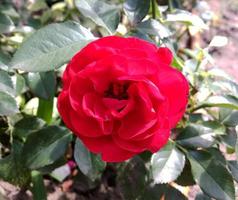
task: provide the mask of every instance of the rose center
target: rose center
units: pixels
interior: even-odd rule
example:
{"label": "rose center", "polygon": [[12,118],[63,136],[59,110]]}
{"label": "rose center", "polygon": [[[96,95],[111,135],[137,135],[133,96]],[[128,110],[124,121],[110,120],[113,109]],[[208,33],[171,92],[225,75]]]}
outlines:
{"label": "rose center", "polygon": [[129,83],[120,83],[116,82],[114,83],[110,83],[108,89],[104,92],[104,96],[106,97],[115,98],[113,99],[123,100],[128,99],[128,95],[127,90],[129,87]]}

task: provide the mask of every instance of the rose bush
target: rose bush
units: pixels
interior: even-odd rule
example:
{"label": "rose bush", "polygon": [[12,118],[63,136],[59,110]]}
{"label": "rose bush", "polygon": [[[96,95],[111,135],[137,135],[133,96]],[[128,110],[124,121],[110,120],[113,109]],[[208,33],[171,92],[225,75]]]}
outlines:
{"label": "rose bush", "polygon": [[97,40],[89,44],[75,55],[68,65],[63,75],[63,88],[58,99],[58,109],[65,123],[83,142],[92,152],[101,154],[104,161],[113,162],[118,162],[126,160],[137,154],[147,150],[152,152],[156,152],[167,143],[171,130],[183,116],[187,103],[189,88],[188,83],[182,73],[170,66],[173,58],[172,54],[168,48],[159,48],[155,45],[137,38],[125,38],[114,36],[109,36]]}

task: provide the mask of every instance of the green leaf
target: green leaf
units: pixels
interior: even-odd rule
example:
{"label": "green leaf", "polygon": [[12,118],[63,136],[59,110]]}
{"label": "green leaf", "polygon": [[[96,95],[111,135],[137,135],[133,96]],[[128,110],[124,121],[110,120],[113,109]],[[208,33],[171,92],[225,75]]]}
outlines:
{"label": "green leaf", "polygon": [[99,155],[95,155],[89,152],[87,148],[84,145],[79,139],[77,139],[75,144],[74,153],[74,157],[77,164],[82,173],[87,176],[92,180],[94,180],[101,176],[101,174],[106,166],[106,163],[102,161]]}
{"label": "green leaf", "polygon": [[19,112],[16,102],[14,98],[8,94],[3,92],[0,92],[0,116],[8,115],[6,116],[12,115],[18,112]]}
{"label": "green leaf", "polygon": [[30,72],[36,72],[49,71],[59,67],[71,59],[71,57],[89,42],[95,39],[91,32],[76,22],[69,21],[62,23],[51,24],[37,31],[28,38],[16,52],[11,62],[11,67],[17,69]]}
{"label": "green leaf", "polygon": [[168,183],[174,181],[181,173],[184,167],[185,163],[185,158],[184,154],[179,151],[176,147],[174,143],[168,143],[165,147],[156,153],[152,155],[151,161],[153,180],[154,178],[155,183]]}
{"label": "green leaf", "polygon": [[0,91],[3,92],[7,93],[11,95],[14,95],[15,93],[12,80],[11,79],[10,75],[6,72],[2,70],[0,70]]}
{"label": "green leaf", "polygon": [[147,180],[147,170],[144,164],[143,160],[138,157],[134,157],[134,158],[120,169],[119,172],[117,179],[117,183],[118,185],[119,191],[126,200],[134,200],[136,199],[143,194],[144,191],[147,184],[146,182]]}
{"label": "green leaf", "polygon": [[2,52],[0,48],[0,69],[6,70],[7,71],[8,70],[8,66],[7,66],[11,58],[9,55]]}
{"label": "green leaf", "polygon": [[195,200],[212,200],[210,197],[205,194],[201,193],[198,193],[195,198]]}
{"label": "green leaf", "polygon": [[148,14],[150,6],[150,1],[148,0],[126,0],[124,4],[124,9],[126,14],[131,22],[134,24],[138,23]]}
{"label": "green leaf", "polygon": [[231,80],[222,78],[225,80],[219,80],[219,78],[214,77],[211,75],[212,76],[210,80],[209,81],[209,89],[211,89],[214,93],[219,94],[228,94],[236,96],[238,96],[238,84],[235,82]]}
{"label": "green leaf", "polygon": [[[235,151],[237,159],[238,161],[238,138],[237,136],[236,142]],[[235,128],[237,135],[238,133],[238,126],[236,126],[236,130]]]}
{"label": "green leaf", "polygon": [[165,194],[165,198],[163,199],[168,200],[188,200],[187,197],[184,196],[180,191],[173,187],[169,186]]}
{"label": "green leaf", "polygon": [[175,182],[179,185],[184,186],[188,186],[195,185],[196,183],[193,178],[193,176],[191,170],[191,166],[188,160],[186,158],[185,165],[182,172],[176,180]]}
{"label": "green leaf", "polygon": [[14,27],[14,25],[11,19],[11,18],[4,14],[0,12],[0,33],[6,33],[11,31]]}
{"label": "green leaf", "polygon": [[52,117],[53,112],[54,100],[53,98],[49,100],[39,99],[39,105],[37,111],[37,116],[41,118],[46,122],[49,124],[51,123],[53,115]]}
{"label": "green leaf", "polygon": [[31,90],[36,96],[46,100],[48,100],[54,97],[56,84],[56,77],[54,71],[48,71],[50,72],[32,73],[27,73],[25,77],[27,84]]}
{"label": "green leaf", "polygon": [[111,35],[116,30],[119,23],[120,18],[118,6],[112,5],[106,3],[101,0],[75,0],[75,5],[80,12],[86,17],[90,18],[93,21],[98,25],[104,27]]}
{"label": "green leaf", "polygon": [[169,22],[179,22],[184,23],[189,26],[194,26],[200,29],[208,29],[207,25],[206,25],[200,17],[189,12],[184,10],[176,10],[174,13],[170,14],[167,15],[166,21]]}
{"label": "green leaf", "polygon": [[193,147],[200,147],[207,148],[213,145],[215,140],[215,137],[218,135],[225,134],[225,128],[219,124],[214,122],[214,123],[193,124],[188,125],[185,129],[182,130],[177,138],[177,142],[182,145],[184,146]]}
{"label": "green leaf", "polygon": [[166,38],[172,35],[172,34],[169,29],[158,21],[153,19],[149,19],[149,20],[144,21],[138,24],[137,29],[143,33],[144,33],[155,36],[159,36],[159,38]]}
{"label": "green leaf", "polygon": [[158,184],[151,186],[152,185],[148,185],[145,191],[142,196],[140,196],[139,200],[163,200],[161,199],[168,200],[187,200],[187,199],[180,191],[173,187],[168,185],[162,184]]}
{"label": "green leaf", "polygon": [[238,184],[238,162],[236,161],[228,161],[228,166],[230,170],[233,177]]}
{"label": "green leaf", "polygon": [[167,189],[165,184],[158,184],[151,186],[152,185],[148,185],[145,190],[143,194],[139,197],[139,200],[161,200],[164,195],[165,191],[166,193],[166,189]]}
{"label": "green leaf", "polygon": [[34,116],[25,116],[25,117],[17,122],[14,126],[13,130],[13,134],[14,138],[16,136],[20,138],[25,139],[34,131],[41,129],[45,124],[46,123],[42,120]]}
{"label": "green leaf", "polygon": [[234,151],[235,149],[237,137],[237,134],[235,128],[227,128],[226,131],[226,135],[223,135],[220,137],[222,141],[227,147],[232,149]]}
{"label": "green leaf", "polygon": [[24,91],[25,93],[26,85],[25,80],[23,76],[19,74],[14,74],[16,75],[12,77],[14,89],[15,89],[15,95],[17,96],[23,93]]}
{"label": "green leaf", "polygon": [[238,110],[238,101],[237,97],[230,95],[226,95],[224,96],[212,96],[206,100],[207,101],[201,103],[195,110],[207,107],[217,107],[228,108]]}
{"label": "green leaf", "polygon": [[72,136],[68,129],[58,126],[48,126],[32,133],[28,136],[25,144],[23,150],[23,157],[26,164],[30,169],[37,169],[44,166],[52,164],[54,162],[62,156],[63,156],[67,148]]}
{"label": "green leaf", "polygon": [[227,126],[231,126],[233,127],[238,125],[238,111],[235,111],[231,109],[224,108],[220,108],[219,113],[219,119],[221,123]]}
{"label": "green leaf", "polygon": [[32,180],[32,184],[33,186],[31,190],[33,194],[34,200],[47,200],[47,196],[46,189],[44,185],[44,182],[43,177],[41,173],[37,171],[32,171],[31,174]]}
{"label": "green leaf", "polygon": [[13,184],[21,187],[25,186],[29,183],[30,179],[30,173],[28,169],[24,166],[24,162],[22,162],[22,144],[17,142],[14,142],[12,146],[11,154],[6,157],[5,157],[2,159],[0,159],[0,178]]}
{"label": "green leaf", "polygon": [[192,170],[193,175],[196,181],[204,192],[210,196],[218,200],[235,200],[235,192],[233,180],[230,174],[224,166],[218,162],[212,159],[211,155],[208,153],[204,151],[190,151],[188,155],[189,160],[191,164]]}

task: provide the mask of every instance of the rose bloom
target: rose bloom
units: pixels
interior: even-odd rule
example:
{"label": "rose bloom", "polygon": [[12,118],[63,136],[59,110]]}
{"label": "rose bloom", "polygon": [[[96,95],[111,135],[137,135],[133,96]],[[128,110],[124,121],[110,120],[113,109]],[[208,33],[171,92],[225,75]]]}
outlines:
{"label": "rose bloom", "polygon": [[181,118],[185,111],[188,98],[189,85],[182,73],[170,66],[173,58],[172,54],[168,48],[160,48],[146,41],[132,37],[128,38],[124,38],[115,36],[109,36],[97,40],[89,44],[74,56],[67,66],[63,76],[63,88],[58,98],[58,110],[66,126],[72,130],[82,141],[89,150],[95,153],[100,153],[104,161],[111,162],[118,162],[126,160],[137,154],[147,150],[152,152],[156,152],[167,143],[170,133],[171,128],[175,127],[177,123]]}

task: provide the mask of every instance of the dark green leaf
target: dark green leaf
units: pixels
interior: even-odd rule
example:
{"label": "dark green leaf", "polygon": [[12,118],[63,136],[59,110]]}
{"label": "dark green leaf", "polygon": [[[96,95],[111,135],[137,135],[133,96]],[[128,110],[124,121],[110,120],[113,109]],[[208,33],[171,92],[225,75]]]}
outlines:
{"label": "dark green leaf", "polygon": [[28,135],[29,135],[34,131],[41,129],[45,124],[46,123],[42,120],[34,116],[25,116],[24,118],[19,121],[14,125],[13,134],[14,138],[16,136],[23,139],[26,139]]}
{"label": "dark green leaf", "polygon": [[195,198],[195,200],[212,200],[210,197],[205,194],[201,193],[198,193]]}
{"label": "dark green leaf", "polygon": [[116,5],[111,5],[106,3],[101,0],[75,0],[75,4],[78,9],[84,16],[89,18],[93,21],[98,25],[104,27],[110,34],[116,31],[120,18],[118,7],[114,6]]}
{"label": "dark green leaf", "polygon": [[165,198],[163,199],[168,200],[187,200],[187,196],[186,198],[180,191],[173,187],[169,186],[165,194]]}
{"label": "dark green leaf", "polygon": [[119,189],[120,192],[126,200],[133,200],[137,199],[140,195],[142,195],[144,191],[146,186],[147,176],[147,171],[143,161],[139,157],[135,157],[129,162],[120,170],[117,178],[117,182]]}
{"label": "dark green leaf", "polygon": [[177,178],[175,182],[180,185],[183,186],[188,186],[195,185],[196,183],[193,178],[193,176],[191,170],[191,166],[188,160],[186,159],[185,165],[183,170],[179,177]]}
{"label": "dark green leaf", "polygon": [[236,161],[228,161],[228,166],[230,170],[233,177],[238,184],[238,162]]}
{"label": "dark green leaf", "polygon": [[236,145],[237,135],[235,128],[227,128],[226,131],[227,134],[225,135],[223,135],[220,137],[222,141],[227,147],[232,149],[234,150]]}
{"label": "dark green leaf", "polygon": [[137,29],[143,33],[144,33],[155,36],[159,36],[159,38],[165,38],[171,36],[172,34],[169,29],[158,21],[153,19],[149,19],[149,20],[144,21],[138,24]]}
{"label": "dark green leaf", "polygon": [[25,186],[29,183],[30,179],[30,173],[28,169],[24,166],[24,162],[22,162],[22,144],[15,142],[14,142],[12,147],[12,151],[11,154],[4,158],[0,160],[0,178],[13,184],[21,186]]}
{"label": "dark green leaf", "polygon": [[211,155],[213,158],[213,160],[215,160],[219,162],[223,165],[226,166],[226,160],[224,156],[220,150],[214,147],[210,147],[212,148],[208,148],[207,150]]}
{"label": "dark green leaf", "polygon": [[4,14],[0,12],[0,33],[6,33],[11,31],[14,27],[14,25],[11,19],[11,18]]}
{"label": "dark green leaf", "polygon": [[79,168],[84,175],[88,176],[91,180],[95,180],[96,178],[100,177],[106,165],[106,163],[102,161],[99,155],[95,155],[89,152],[88,150],[79,139],[77,139],[75,144],[74,155],[75,160]]}
{"label": "dark green leaf", "polygon": [[134,24],[139,23],[147,14],[149,10],[150,6],[150,1],[148,0],[126,0],[124,4],[124,9],[130,21]]}
{"label": "dark green leaf", "polygon": [[139,198],[139,200],[161,200],[161,198],[162,198],[164,194],[167,189],[167,188],[165,184],[157,184],[152,186],[148,185],[146,188],[143,194]]}
{"label": "dark green leaf", "polygon": [[212,159],[211,155],[209,153],[202,151],[190,151],[188,155],[189,160],[191,164],[192,170],[193,175],[196,181],[204,192],[210,196],[218,200],[234,200],[235,198],[235,192],[233,180],[230,174],[224,166],[218,162]]}
{"label": "dark green leaf", "polygon": [[2,52],[0,48],[0,69],[6,70],[7,71],[8,70],[8,66],[7,66],[11,58],[10,56]]}
{"label": "dark green leaf", "polygon": [[48,71],[52,70],[61,66],[68,61],[69,61],[72,56],[89,42],[95,39],[91,32],[76,22],[69,21],[62,23],[51,24],[37,31],[27,39],[17,51],[12,59],[11,66],[16,69],[20,69],[24,71],[33,72],[37,72]]}
{"label": "dark green leaf", "polygon": [[11,95],[14,95],[15,93],[12,80],[11,79],[10,75],[6,72],[2,70],[0,70],[0,91],[3,92],[7,93]]}
{"label": "dark green leaf", "polygon": [[213,124],[209,123],[211,124],[206,123],[208,124],[191,124],[186,127],[179,135],[177,138],[177,142],[182,145],[184,146],[193,147],[200,147],[207,148],[213,145],[215,140],[216,135],[220,135],[225,133],[225,128],[222,126],[216,123]]}
{"label": "dark green leaf", "polygon": [[44,181],[41,173],[37,171],[33,171],[31,172],[32,182],[33,186],[31,191],[32,191],[34,199],[35,200],[47,200],[47,196],[46,189],[44,185]]}
{"label": "dark green leaf", "polygon": [[219,118],[220,122],[227,126],[233,126],[233,127],[237,125],[238,125],[238,111],[237,111],[230,109],[224,108],[220,108],[219,113]]}
{"label": "dark green leaf", "polygon": [[51,164],[62,156],[63,156],[67,148],[72,136],[68,129],[58,126],[49,126],[30,134],[27,138],[26,142],[24,146],[23,153],[24,160],[27,166],[31,169],[36,169]]}
{"label": "dark green leaf", "polygon": [[156,153],[152,155],[151,161],[153,180],[154,178],[155,183],[168,183],[174,181],[181,173],[185,164],[185,158],[184,154],[179,151],[176,147],[174,143],[169,142],[164,148],[160,150]]}
{"label": "dark green leaf", "polygon": [[26,79],[27,84],[31,90],[36,96],[47,100],[53,97],[54,97],[56,84],[56,79],[54,71],[48,71],[50,72],[32,73],[27,73],[25,77]]}
{"label": "dark green leaf", "polygon": [[9,116],[7,115],[12,115],[18,112],[19,111],[15,100],[13,97],[6,93],[2,92],[0,92],[0,116],[6,115]]}

